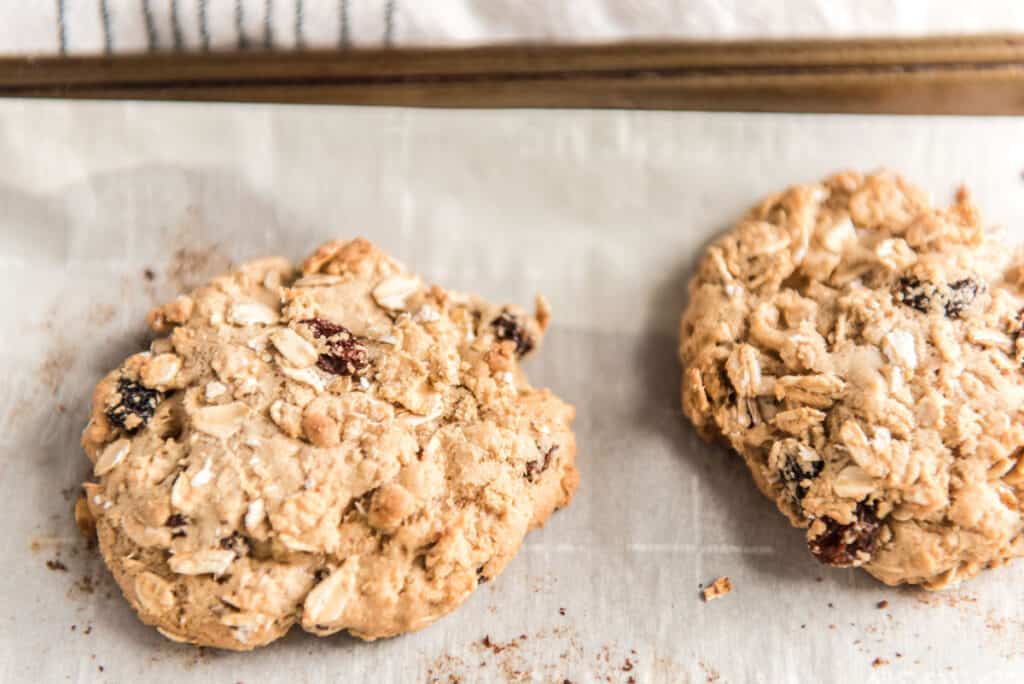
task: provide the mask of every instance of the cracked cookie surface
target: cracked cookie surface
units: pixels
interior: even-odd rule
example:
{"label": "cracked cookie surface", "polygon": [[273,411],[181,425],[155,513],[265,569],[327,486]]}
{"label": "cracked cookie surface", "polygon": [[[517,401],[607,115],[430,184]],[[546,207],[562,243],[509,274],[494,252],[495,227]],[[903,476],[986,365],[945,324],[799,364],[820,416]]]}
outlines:
{"label": "cracked cookie surface", "polygon": [[895,174],[845,172],[813,185],[798,186],[767,198],[707,250],[689,287],[689,304],[681,320],[682,409],[704,438],[723,440],[743,456],[759,489],[797,526],[805,528],[809,551],[824,564],[861,567],[887,584],[914,583],[934,589],[949,585],[1024,554],[1024,272],[1020,257],[985,234],[977,210],[964,189],[948,209],[933,208],[925,194]]}
{"label": "cracked cookie surface", "polygon": [[244,651],[283,636],[294,623],[319,636],[344,630],[368,640],[420,629],[453,610],[482,582],[497,576],[519,548],[525,534],[570,500],[576,485],[573,408],[547,391],[530,387],[518,359],[538,344],[550,316],[542,298],[533,317],[514,307],[495,307],[477,298],[426,285],[364,239],[326,243],[297,268],[281,258],[253,261],[149,313],[149,325],[160,335],[148,351],[131,356],[97,385],[82,442],[95,470],[75,514],[84,530],[94,524],[104,559],[138,615],[170,639]]}

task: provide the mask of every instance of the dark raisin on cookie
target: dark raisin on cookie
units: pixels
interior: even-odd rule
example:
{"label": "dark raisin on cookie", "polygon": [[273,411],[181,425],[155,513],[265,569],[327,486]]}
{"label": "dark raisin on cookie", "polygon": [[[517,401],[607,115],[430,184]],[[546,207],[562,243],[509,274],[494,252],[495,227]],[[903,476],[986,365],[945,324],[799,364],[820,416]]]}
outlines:
{"label": "dark raisin on cookie", "polygon": [[822,460],[808,462],[790,455],[786,459],[780,474],[783,480],[791,485],[794,497],[799,502],[805,497],[809,489],[806,482],[815,478],[822,472],[824,465]]}
{"label": "dark raisin on cookie", "polygon": [[1012,330],[1014,345],[1014,352],[1024,368],[1024,307],[1018,313],[1016,318],[1012,324]]}
{"label": "dark raisin on cookie", "polygon": [[949,291],[944,302],[944,310],[947,317],[954,318],[959,318],[961,314],[974,300],[985,289],[979,283],[969,278],[965,278],[951,283],[948,287]]}
{"label": "dark raisin on cookie", "polygon": [[897,280],[895,295],[897,301],[926,314],[939,306],[947,318],[958,319],[965,309],[969,307],[980,293],[984,292],[984,285],[970,278],[964,278],[942,286],[910,276],[902,276]]}
{"label": "dark raisin on cookie", "polygon": [[165,522],[165,526],[175,528],[184,526],[188,524],[188,520],[186,516],[180,513],[176,513],[169,516]]}
{"label": "dark raisin on cookie", "polygon": [[129,434],[133,434],[146,425],[153,416],[163,396],[159,391],[148,388],[138,382],[121,377],[118,381],[117,392],[115,396],[116,403],[106,411],[106,416],[112,424],[124,430]]}
{"label": "dark raisin on cookie", "polygon": [[344,327],[320,318],[314,318],[301,321],[301,323],[311,328],[315,337],[324,339],[328,339],[340,334],[350,332]]}
{"label": "dark raisin on cookie", "polygon": [[358,376],[369,364],[367,350],[357,339],[355,335],[345,327],[320,318],[312,318],[301,322],[310,327],[315,337],[324,341],[329,351],[318,356],[317,366],[326,372],[343,376]]}
{"label": "dark raisin on cookie", "polygon": [[855,511],[855,519],[852,523],[843,525],[828,517],[821,518],[827,527],[823,533],[809,542],[808,546],[812,554],[822,563],[838,567],[848,567],[865,561],[864,555],[870,556],[874,553],[878,534],[881,524],[877,517],[873,506],[860,502]]}
{"label": "dark raisin on cookie", "polygon": [[820,474],[824,468],[824,463],[816,450],[795,439],[788,438],[777,442],[773,445],[770,458],[782,484],[798,508],[801,502],[808,492],[812,480]]}
{"label": "dark raisin on cookie", "polygon": [[516,355],[521,357],[530,352],[534,347],[534,342],[516,316],[505,309],[498,317],[491,321],[491,325],[495,331],[495,336],[500,340],[509,340],[514,342]]}
{"label": "dark raisin on cookie", "polygon": [[234,551],[239,557],[247,554],[249,549],[248,538],[236,530],[229,536],[221,539],[219,543],[222,549]]}
{"label": "dark raisin on cookie", "polygon": [[543,455],[542,457],[526,463],[525,476],[530,482],[536,482],[542,473],[546,471],[550,464],[552,456],[559,447],[557,444],[551,446]]}
{"label": "dark raisin on cookie", "polygon": [[936,296],[937,291],[934,285],[912,276],[903,276],[897,280],[895,298],[903,304],[924,313],[928,313],[931,307],[932,299]]}

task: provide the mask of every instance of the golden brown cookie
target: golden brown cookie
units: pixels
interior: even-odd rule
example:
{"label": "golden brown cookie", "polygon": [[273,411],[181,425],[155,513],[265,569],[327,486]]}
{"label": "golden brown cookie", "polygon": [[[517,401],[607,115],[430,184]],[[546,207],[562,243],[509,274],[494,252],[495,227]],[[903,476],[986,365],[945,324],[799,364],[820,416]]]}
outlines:
{"label": "golden brown cookie", "polygon": [[950,208],[933,208],[926,195],[891,172],[867,176],[849,172],[768,197],[707,251],[689,288],[690,302],[681,322],[682,402],[685,413],[705,438],[723,439],[743,456],[759,488],[799,527],[805,528],[809,550],[824,564],[861,567],[887,584],[913,583],[936,589],[972,576],[985,568],[1024,554],[1024,297],[1024,271],[1006,248],[988,238],[965,190]]}
{"label": "golden brown cookie", "polygon": [[98,384],[82,444],[94,467],[94,480],[85,484],[88,510],[75,513],[94,517],[103,558],[139,616],[171,639],[231,649],[250,649],[280,638],[295,622],[319,636],[345,630],[368,641],[421,628],[456,608],[482,582],[498,575],[520,546],[525,534],[570,500],[577,481],[572,407],[545,390],[531,388],[518,361],[539,343],[549,315],[542,299],[535,316],[425,284],[364,239],[326,243],[297,269],[281,258],[253,261],[150,313],[149,322],[160,335],[146,352],[133,355]]}

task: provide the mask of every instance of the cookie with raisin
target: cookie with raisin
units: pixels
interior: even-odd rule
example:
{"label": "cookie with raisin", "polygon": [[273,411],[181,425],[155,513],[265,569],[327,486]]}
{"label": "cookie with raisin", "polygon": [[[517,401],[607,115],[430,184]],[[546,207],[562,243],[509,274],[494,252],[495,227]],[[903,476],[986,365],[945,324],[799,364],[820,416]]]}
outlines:
{"label": "cookie with raisin", "polygon": [[482,582],[496,577],[516,553],[525,535],[570,501],[577,483],[572,407],[547,390],[532,388],[520,366],[520,358],[538,346],[550,315],[542,298],[533,316],[514,306],[492,306],[479,298],[429,286],[364,239],[326,243],[299,266],[274,258],[250,262],[151,312],[148,321],[158,336],[147,351],[131,356],[97,385],[82,443],[94,469],[76,513],[86,531],[95,529],[104,560],[139,617],[173,640],[242,651],[264,645],[284,635],[295,623],[318,636],[345,630],[368,641],[423,628],[456,608]]}
{"label": "cookie with raisin", "polygon": [[1024,554],[1024,269],[1020,258],[985,232],[978,211],[963,189],[949,208],[933,207],[927,195],[894,173],[843,173],[767,197],[707,249],[689,286],[689,303],[681,321],[682,406],[702,437],[726,442],[744,458],[758,487],[795,525],[805,529],[809,552],[824,564],[860,567],[887,584],[913,583],[940,589]]}

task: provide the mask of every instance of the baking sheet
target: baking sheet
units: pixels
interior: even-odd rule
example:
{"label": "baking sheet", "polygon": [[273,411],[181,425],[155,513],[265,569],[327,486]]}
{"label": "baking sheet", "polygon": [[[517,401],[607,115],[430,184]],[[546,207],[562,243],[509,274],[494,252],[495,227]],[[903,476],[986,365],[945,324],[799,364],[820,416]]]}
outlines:
{"label": "baking sheet", "polygon": [[[936,594],[884,587],[862,572],[821,567],[806,553],[801,536],[755,490],[738,458],[699,442],[677,409],[676,321],[684,301],[684,286],[700,248],[762,194],[845,167],[900,169],[945,200],[962,180],[970,182],[989,222],[1024,238],[1024,120],[999,119],[558,111],[448,111],[261,106],[0,101],[0,471],[0,682],[344,682],[371,681],[774,682],[1019,681],[1024,672],[1024,562],[985,573],[959,590]],[[532,536],[501,578],[482,587],[459,611],[418,634],[367,644],[342,636],[319,640],[296,629],[282,642],[248,655],[217,652],[170,643],[137,621],[96,556],[78,539],[70,507],[88,468],[77,444],[94,382],[145,341],[144,311],[239,260],[273,253],[298,258],[327,238],[367,235],[431,280],[499,300],[528,303],[536,291],[549,297],[556,318],[539,356],[528,363],[531,379],[576,403],[581,483],[575,502]],[[734,594],[706,605],[697,588],[720,575],[732,577]]]}

